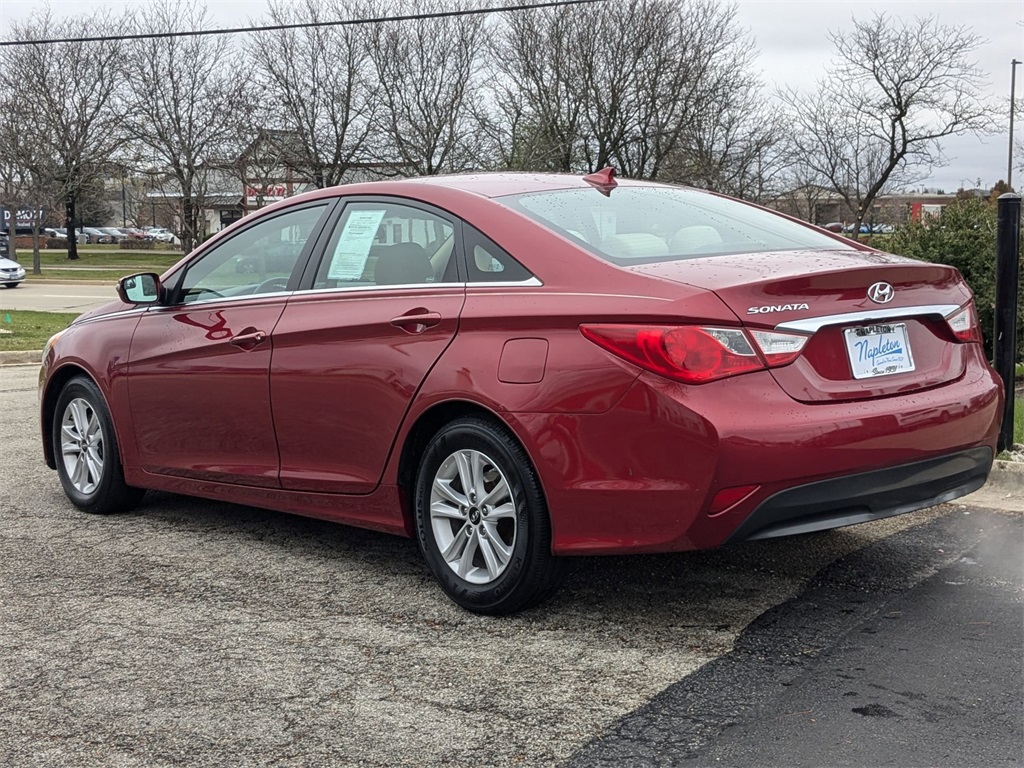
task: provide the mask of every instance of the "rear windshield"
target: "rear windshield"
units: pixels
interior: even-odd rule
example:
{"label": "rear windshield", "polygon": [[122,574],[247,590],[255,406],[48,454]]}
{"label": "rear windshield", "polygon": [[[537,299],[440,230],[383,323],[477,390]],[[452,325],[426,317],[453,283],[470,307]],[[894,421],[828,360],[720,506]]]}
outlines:
{"label": "rear windshield", "polygon": [[692,189],[656,187],[619,187],[606,196],[596,189],[575,189],[543,192],[502,197],[501,202],[580,244],[605,260],[624,265],[734,254],[812,249],[835,250],[853,248],[829,236],[775,214],[735,201]]}

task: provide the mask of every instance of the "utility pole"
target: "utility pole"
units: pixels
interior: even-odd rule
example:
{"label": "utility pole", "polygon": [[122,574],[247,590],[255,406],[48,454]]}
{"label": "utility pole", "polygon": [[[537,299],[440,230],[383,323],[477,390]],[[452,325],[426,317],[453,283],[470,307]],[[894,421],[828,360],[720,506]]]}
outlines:
{"label": "utility pole", "polygon": [[1015,80],[1016,66],[1022,62],[1014,59],[1011,62],[1011,78],[1010,103],[1009,138],[1008,163],[1007,178],[1007,188],[1012,191],[1013,187],[1012,182],[1014,143],[1013,145],[1014,123],[1015,101]]}

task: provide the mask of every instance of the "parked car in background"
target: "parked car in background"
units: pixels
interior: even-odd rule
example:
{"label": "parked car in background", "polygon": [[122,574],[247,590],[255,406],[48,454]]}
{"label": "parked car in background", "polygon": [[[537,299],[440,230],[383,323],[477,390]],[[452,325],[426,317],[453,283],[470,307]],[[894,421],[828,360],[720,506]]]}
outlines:
{"label": "parked car in background", "polygon": [[[869,224],[861,224],[858,230],[859,234],[870,234],[871,230]],[[849,224],[842,227],[842,232],[848,234],[853,233],[856,226],[855,224]]]}
{"label": "parked car in background", "polygon": [[66,229],[62,228],[44,228],[42,231],[45,236],[48,237],[60,239],[66,239]]}
{"label": "parked car in background", "polygon": [[556,590],[566,555],[674,552],[818,531],[889,517],[955,499],[982,487],[991,469],[1002,408],[1002,386],[987,361],[971,291],[956,268],[897,257],[767,210],[702,191],[641,181],[616,181],[610,169],[590,176],[490,174],[389,181],[316,190],[253,213],[210,239],[161,276],[141,273],[120,280],[117,301],[83,315],[46,344],[40,382],[42,448],[72,504],[94,514],[129,509],[151,488],[308,515],[413,537],[438,583],[452,600],[471,611],[501,615],[535,605]]}
{"label": "parked car in background", "polygon": [[173,242],[177,237],[168,229],[160,227],[150,227],[145,230],[147,234],[151,236],[155,240],[159,242]]}
{"label": "parked car in background", "polygon": [[125,238],[125,236],[120,229],[113,227],[99,227],[98,230],[103,233],[108,235],[111,238],[111,242],[115,243]]}
{"label": "parked car in background", "polygon": [[840,222],[832,222],[822,225],[822,228],[830,232],[839,233],[843,231],[843,224]]}
{"label": "parked car in background", "polygon": [[16,288],[25,279],[26,273],[25,269],[16,261],[12,259],[0,257],[0,283],[6,288]]}
{"label": "parked car in background", "polygon": [[114,237],[98,228],[92,227],[84,227],[80,230],[85,234],[87,238],[86,242],[92,244],[108,244],[114,242]]}

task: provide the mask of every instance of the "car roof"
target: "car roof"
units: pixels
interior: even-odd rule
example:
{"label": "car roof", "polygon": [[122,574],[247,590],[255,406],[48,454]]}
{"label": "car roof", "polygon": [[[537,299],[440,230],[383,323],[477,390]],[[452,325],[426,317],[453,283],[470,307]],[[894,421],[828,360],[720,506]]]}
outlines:
{"label": "car roof", "polygon": [[[511,195],[578,188],[585,188],[589,186],[582,176],[565,174],[510,173],[474,173],[440,176],[430,176],[402,179],[403,183],[417,184],[457,189],[490,198]],[[667,186],[655,182],[621,179],[616,179],[617,186]]]}

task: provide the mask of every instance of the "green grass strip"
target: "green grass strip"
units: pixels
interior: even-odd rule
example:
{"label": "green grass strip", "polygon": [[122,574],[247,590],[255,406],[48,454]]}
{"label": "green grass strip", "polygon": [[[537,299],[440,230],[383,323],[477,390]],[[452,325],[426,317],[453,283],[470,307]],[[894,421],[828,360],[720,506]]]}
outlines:
{"label": "green grass strip", "polygon": [[0,309],[0,351],[22,351],[41,350],[49,338],[55,333],[67,327],[70,322],[77,317],[79,313],[57,313],[21,310],[10,310]]}

